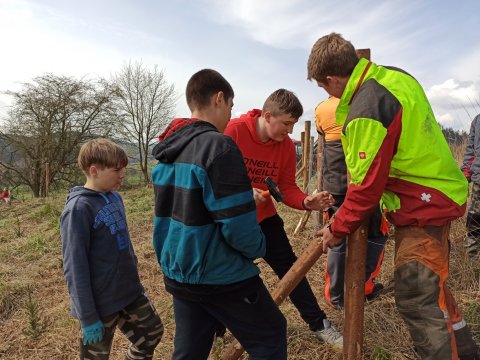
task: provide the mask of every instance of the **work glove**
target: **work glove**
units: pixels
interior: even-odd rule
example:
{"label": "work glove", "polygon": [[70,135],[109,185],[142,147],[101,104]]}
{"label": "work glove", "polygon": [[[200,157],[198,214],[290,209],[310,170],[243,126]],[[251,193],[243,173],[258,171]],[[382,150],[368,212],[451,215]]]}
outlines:
{"label": "work glove", "polygon": [[101,342],[102,339],[104,334],[104,327],[102,321],[101,322],[100,320],[95,323],[84,327],[82,327],[83,339],[83,344],[86,345],[91,345],[96,343]]}

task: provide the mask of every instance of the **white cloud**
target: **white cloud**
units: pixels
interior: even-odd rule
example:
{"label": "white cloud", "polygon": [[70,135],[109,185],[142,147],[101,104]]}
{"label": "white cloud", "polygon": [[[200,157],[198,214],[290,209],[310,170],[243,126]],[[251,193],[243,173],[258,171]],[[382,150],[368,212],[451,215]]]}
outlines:
{"label": "white cloud", "polygon": [[[176,83],[180,98],[177,104],[178,115],[187,117],[188,111],[182,91],[189,77],[200,68],[209,67],[217,69],[230,81],[235,90],[235,111],[244,113],[253,107],[261,107],[266,96],[276,89],[282,87],[295,91],[304,106],[305,114],[301,120],[312,120],[313,109],[327,95],[313,84],[306,81],[306,64],[309,50],[317,38],[333,31],[340,32],[358,48],[372,48],[372,60],[380,64],[398,66],[411,73],[426,87],[431,86],[428,94],[437,117],[443,122],[460,126],[471,121],[467,111],[475,113],[474,107],[465,102],[467,95],[472,95],[472,101],[478,99],[480,76],[480,49],[476,43],[473,29],[476,24],[472,19],[469,23],[458,5],[441,2],[433,8],[430,1],[408,2],[397,0],[373,4],[366,0],[351,1],[279,0],[245,0],[231,1],[209,0],[153,3],[140,8],[133,0],[71,3],[55,0],[45,2],[22,0],[0,0],[0,28],[4,53],[0,58],[0,90],[18,90],[18,82],[25,82],[46,72],[71,76],[107,76],[116,71],[128,60],[140,60],[147,66],[155,64],[164,69],[169,80]],[[471,13],[480,3],[468,0],[472,4],[466,7]],[[0,98],[0,113],[7,102]]]}
{"label": "white cloud", "polygon": [[427,91],[427,95],[432,103],[434,103],[439,106],[443,104],[451,104],[451,106],[460,107],[468,106],[472,105],[472,100],[479,99],[480,91],[480,82],[465,81],[461,82],[455,79],[449,79],[438,85],[434,85]]}
{"label": "white cloud", "polygon": [[441,83],[431,87],[426,92],[436,116],[437,120],[444,126],[460,130],[468,130],[470,123],[474,116],[480,112],[480,81],[475,82],[471,81],[461,81],[454,79],[449,79]]}
{"label": "white cloud", "polygon": [[[384,50],[403,48],[409,44],[411,39],[416,37],[422,28],[413,26],[414,18],[410,16],[415,6],[408,3],[398,1],[388,2],[381,2],[373,6],[367,1],[345,2],[319,2],[304,0],[240,0],[232,2],[226,2],[219,0],[206,0],[210,4],[208,14],[213,21],[242,29],[250,38],[267,45],[278,48],[310,48],[318,37],[334,31],[341,33],[359,47],[371,47],[381,43]],[[380,41],[389,35],[396,40],[389,43]],[[384,23],[389,23],[381,33],[377,32],[378,26]],[[391,26],[393,19],[397,25]],[[396,36],[403,33],[409,35]]]}

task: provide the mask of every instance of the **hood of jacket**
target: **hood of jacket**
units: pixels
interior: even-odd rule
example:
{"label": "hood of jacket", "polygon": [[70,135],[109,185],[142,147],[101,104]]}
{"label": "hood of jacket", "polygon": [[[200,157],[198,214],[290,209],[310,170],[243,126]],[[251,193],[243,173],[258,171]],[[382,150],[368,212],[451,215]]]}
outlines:
{"label": "hood of jacket", "polygon": [[212,131],[219,132],[215,126],[208,122],[197,119],[175,119],[159,137],[160,141],[152,150],[152,154],[155,159],[163,163],[173,163],[182,152],[186,145],[190,143],[193,138],[206,132]]}
{"label": "hood of jacket", "polygon": [[68,194],[67,195],[66,203],[67,203],[81,195],[84,196],[88,196],[95,197],[99,196],[99,192],[86,188],[82,186],[76,186],[72,188],[71,188]]}
{"label": "hood of jacket", "polygon": [[258,135],[256,126],[258,119],[261,115],[262,111],[258,109],[253,109],[244,114],[243,114],[238,118],[241,120],[245,123],[252,138],[254,142],[259,144],[266,145],[272,141],[270,141],[266,142],[268,143],[263,143],[263,142]]}

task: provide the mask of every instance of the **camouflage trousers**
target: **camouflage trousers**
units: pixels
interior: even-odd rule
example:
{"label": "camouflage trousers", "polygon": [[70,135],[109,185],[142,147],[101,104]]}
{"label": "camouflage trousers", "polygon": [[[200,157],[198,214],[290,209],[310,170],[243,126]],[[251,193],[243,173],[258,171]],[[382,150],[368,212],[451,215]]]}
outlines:
{"label": "camouflage trousers", "polygon": [[83,340],[80,338],[80,360],[108,360],[116,327],[127,337],[131,344],[125,355],[126,360],[152,359],[154,351],[161,339],[164,331],[162,322],[150,300],[145,295],[141,295],[132,303],[120,311],[116,313],[101,319],[104,325],[104,336],[101,342],[90,345],[83,345]]}
{"label": "camouflage trousers", "polygon": [[471,256],[476,256],[474,255],[480,254],[480,185],[473,183],[471,193],[470,200],[470,204],[468,210],[466,223],[467,231],[466,241],[465,245],[467,249],[467,253]]}

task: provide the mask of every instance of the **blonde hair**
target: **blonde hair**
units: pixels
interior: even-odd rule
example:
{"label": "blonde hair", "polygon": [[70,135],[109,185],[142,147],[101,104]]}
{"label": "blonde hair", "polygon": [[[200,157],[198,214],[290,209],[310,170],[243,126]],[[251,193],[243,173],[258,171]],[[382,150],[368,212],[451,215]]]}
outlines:
{"label": "blonde hair", "polygon": [[128,157],[124,149],[110,140],[103,138],[97,138],[89,141],[83,144],[79,152],[77,160],[80,169],[86,174],[88,174],[88,169],[94,164],[102,168],[124,168],[128,163]]}
{"label": "blonde hair", "polygon": [[350,76],[359,60],[354,47],[350,42],[346,40],[338,33],[331,33],[331,34],[321,37],[314,45],[309,56],[307,67],[308,73],[307,79],[325,82],[327,76],[336,76],[345,77]]}
{"label": "blonde hair", "polygon": [[262,114],[268,111],[274,116],[279,116],[285,114],[290,114],[293,118],[298,119],[303,113],[303,108],[299,100],[296,95],[292,92],[288,90],[284,89],[278,89],[268,96],[264,104],[262,110]]}

